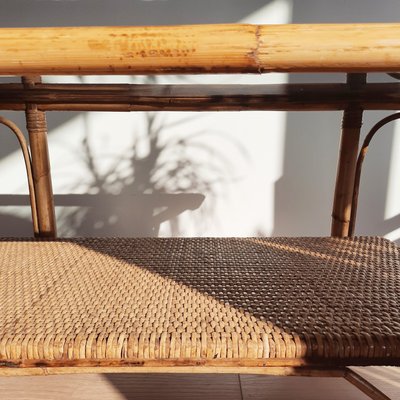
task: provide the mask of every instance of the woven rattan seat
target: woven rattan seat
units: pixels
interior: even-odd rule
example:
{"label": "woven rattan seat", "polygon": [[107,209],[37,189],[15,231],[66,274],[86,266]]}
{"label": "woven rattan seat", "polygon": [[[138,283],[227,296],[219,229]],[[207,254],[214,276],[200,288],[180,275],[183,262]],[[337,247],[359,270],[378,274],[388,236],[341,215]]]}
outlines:
{"label": "woven rattan seat", "polygon": [[321,360],[326,358],[347,360],[374,363],[374,359],[387,359],[387,364],[400,364],[400,252],[394,244],[382,238],[361,237],[357,238],[225,238],[61,239],[53,241],[21,240],[0,240],[0,359],[8,365],[63,360],[84,360],[89,365],[108,360],[195,360],[207,364],[219,359],[222,364],[234,358],[245,361],[277,358],[290,361],[297,358]]}

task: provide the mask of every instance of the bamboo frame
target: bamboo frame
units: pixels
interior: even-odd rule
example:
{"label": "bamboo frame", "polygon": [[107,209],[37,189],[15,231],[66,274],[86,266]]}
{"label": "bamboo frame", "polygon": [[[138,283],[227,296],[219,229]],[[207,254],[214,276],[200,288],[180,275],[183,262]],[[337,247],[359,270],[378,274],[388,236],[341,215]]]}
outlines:
{"label": "bamboo frame", "polygon": [[[348,84],[261,85],[99,85],[41,84],[39,78],[34,81],[27,79],[24,85],[16,84],[0,84],[0,107],[4,109],[17,110],[25,110],[27,114],[27,125],[33,147],[33,157],[36,157],[37,145],[41,136],[36,129],[41,126],[46,129],[44,110],[80,110],[84,111],[105,110],[113,111],[164,110],[253,110],[328,110],[345,109],[340,157],[334,203],[332,227],[332,235],[344,237],[352,233],[354,227],[349,229],[352,189],[354,178],[355,160],[361,123],[362,109],[398,109],[400,104],[400,87],[399,83],[375,84],[366,84],[364,75],[350,74]],[[43,191],[44,201],[39,201],[43,236],[55,236],[54,204],[51,187],[47,142],[40,144],[43,164],[41,171],[35,171],[35,176],[40,176],[43,182],[37,192]]]}
{"label": "bamboo frame", "polygon": [[395,72],[400,70],[400,24],[324,24],[256,25],[236,24],[147,27],[83,27],[61,28],[1,28],[0,33],[0,75],[62,74],[142,74],[179,73],[231,73],[294,72],[363,72],[376,71]]}

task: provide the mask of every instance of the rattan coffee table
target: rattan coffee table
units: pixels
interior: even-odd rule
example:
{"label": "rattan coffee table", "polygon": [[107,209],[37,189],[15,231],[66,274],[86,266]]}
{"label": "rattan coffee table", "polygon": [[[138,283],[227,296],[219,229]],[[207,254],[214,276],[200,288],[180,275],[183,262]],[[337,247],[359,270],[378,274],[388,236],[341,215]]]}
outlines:
{"label": "rattan coffee table", "polygon": [[[380,237],[353,237],[362,162],[370,142],[380,127],[400,117],[395,112],[373,126],[358,154],[363,111],[400,109],[400,84],[394,81],[400,68],[400,24],[349,24],[345,25],[215,25],[159,27],[0,28],[0,75],[22,76],[22,84],[0,84],[0,109],[25,111],[30,150],[20,129],[7,118],[0,118],[18,137],[26,162],[32,212],[34,237],[0,239],[0,375],[53,374],[99,372],[176,372],[245,373],[344,377],[374,399],[388,398],[348,367],[374,365],[400,366],[400,252],[396,245]],[[48,153],[45,111],[82,111],[211,110],[215,111],[262,110],[344,110],[330,237],[262,238],[57,238]],[[212,85],[45,84],[38,75],[200,73],[333,72],[347,73],[347,82],[342,84]],[[367,83],[367,72],[390,72],[387,83]]]}

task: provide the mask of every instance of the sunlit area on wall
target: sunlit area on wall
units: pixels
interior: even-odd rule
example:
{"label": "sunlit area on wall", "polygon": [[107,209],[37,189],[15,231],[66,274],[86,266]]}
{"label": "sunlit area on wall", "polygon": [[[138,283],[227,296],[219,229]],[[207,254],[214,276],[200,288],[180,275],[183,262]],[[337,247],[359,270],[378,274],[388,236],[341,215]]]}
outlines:
{"label": "sunlit area on wall", "polygon": [[[262,234],[269,235],[273,233],[274,197],[275,182],[281,177],[285,132],[286,112],[218,112],[92,113],[48,113],[50,131],[49,142],[54,192],[56,196],[58,235],[64,236],[242,236]],[[283,83],[287,81],[287,74],[267,74],[263,75],[216,75],[212,76],[98,77],[45,77],[45,82],[104,83],[113,82],[166,84],[215,83],[227,84],[234,83]],[[15,194],[28,193],[21,154],[16,151],[0,160],[0,189],[2,194]],[[291,21],[291,2],[284,0],[275,0],[252,12],[240,21],[244,23],[287,23]],[[1,213],[20,221],[28,221],[30,216],[28,207],[10,206],[1,208]]]}

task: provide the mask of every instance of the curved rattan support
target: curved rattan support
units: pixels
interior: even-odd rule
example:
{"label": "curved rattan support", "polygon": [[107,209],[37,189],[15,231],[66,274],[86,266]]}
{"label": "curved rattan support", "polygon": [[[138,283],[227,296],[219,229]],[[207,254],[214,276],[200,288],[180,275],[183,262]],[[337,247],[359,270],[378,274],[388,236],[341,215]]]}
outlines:
{"label": "curved rattan support", "polygon": [[360,180],[361,176],[362,165],[368,150],[369,145],[372,139],[377,132],[381,128],[385,125],[395,120],[400,119],[400,113],[394,113],[384,118],[374,125],[368,133],[364,141],[358,156],[356,167],[354,183],[353,192],[351,212],[349,227],[349,236],[353,236],[355,227],[357,208],[359,193]]}
{"label": "curved rattan support", "polygon": [[20,145],[21,150],[23,154],[27,176],[32,217],[34,234],[36,236],[40,235],[39,234],[36,198],[35,194],[31,160],[29,149],[27,143],[23,134],[16,124],[10,120],[1,116],[0,117],[0,123],[6,126],[14,133],[18,140]]}

